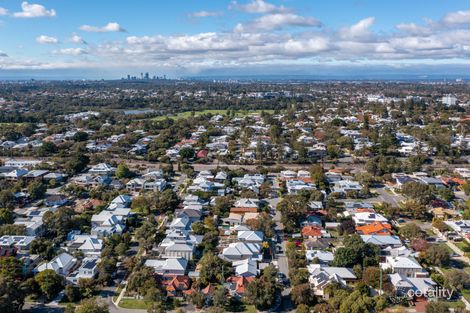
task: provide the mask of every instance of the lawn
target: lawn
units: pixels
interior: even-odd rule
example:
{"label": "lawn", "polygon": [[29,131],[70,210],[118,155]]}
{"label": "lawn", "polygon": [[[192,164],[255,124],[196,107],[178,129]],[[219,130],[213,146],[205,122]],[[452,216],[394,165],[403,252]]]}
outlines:
{"label": "lawn", "polygon": [[[186,111],[188,112],[182,112],[175,115],[168,115],[155,117],[153,120],[158,121],[165,120],[167,117],[171,119],[176,119],[187,118],[191,117],[192,113],[191,111]],[[239,110],[241,111],[236,111],[235,114],[238,117],[243,117],[248,115],[257,114],[261,113],[263,111],[270,114],[274,113],[274,110]],[[222,115],[226,114],[228,110],[223,110],[225,109],[219,110],[216,109],[212,110],[208,110],[196,111],[193,113],[197,116],[199,116],[207,114],[211,114],[215,115],[219,114]]]}
{"label": "lawn", "polygon": [[469,253],[470,251],[470,244],[469,244],[465,242],[454,242],[455,245],[461,250],[465,253]]}
{"label": "lawn", "polygon": [[147,310],[148,308],[148,304],[147,302],[143,300],[133,299],[123,299],[118,303],[119,307],[127,309],[138,309]]}
{"label": "lawn", "polygon": [[470,302],[470,290],[466,289],[461,292],[463,297],[468,301]]}

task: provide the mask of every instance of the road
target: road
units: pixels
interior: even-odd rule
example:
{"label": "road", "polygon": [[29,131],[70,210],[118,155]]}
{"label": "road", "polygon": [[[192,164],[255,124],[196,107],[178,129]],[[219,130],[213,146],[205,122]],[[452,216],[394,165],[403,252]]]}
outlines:
{"label": "road", "polygon": [[[275,230],[277,238],[282,238],[281,247],[282,245],[282,253],[276,254],[277,263],[279,272],[289,277],[288,257],[285,255],[287,242],[284,238],[284,226],[281,221],[281,214],[279,211],[275,210],[277,205],[281,199],[279,198],[273,198],[271,199],[266,199],[271,207],[276,211],[273,217],[273,221],[276,223]],[[282,301],[280,306],[277,311],[282,312],[287,312],[292,311],[293,307],[290,295],[291,291],[290,284],[289,287],[284,288],[282,292]]]}
{"label": "road", "polygon": [[375,201],[388,203],[394,207],[399,207],[401,202],[405,200],[405,198],[401,195],[397,194],[390,190],[385,188],[374,188],[376,189],[371,189],[371,192],[379,194],[378,195],[378,196],[374,198],[368,199],[371,201]]}

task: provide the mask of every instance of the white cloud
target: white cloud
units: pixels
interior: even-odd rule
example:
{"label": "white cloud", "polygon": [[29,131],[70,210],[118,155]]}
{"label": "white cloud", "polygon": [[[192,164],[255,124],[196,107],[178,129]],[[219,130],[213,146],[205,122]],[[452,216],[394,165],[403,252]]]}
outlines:
{"label": "white cloud", "polygon": [[119,24],[115,22],[111,22],[102,27],[92,26],[88,25],[84,25],[80,26],[80,29],[87,32],[126,32],[126,30],[119,25]]}
{"label": "white cloud", "polygon": [[87,54],[89,53],[84,49],[82,48],[66,48],[62,49],[54,50],[53,53],[59,55],[64,55],[75,56]]}
{"label": "white cloud", "polygon": [[267,2],[263,0],[252,0],[252,1],[246,4],[240,4],[239,5],[237,1],[232,1],[231,7],[243,12],[250,13],[287,13],[293,11],[283,6],[277,6]]}
{"label": "white cloud", "polygon": [[76,44],[87,44],[87,42],[80,36],[76,34],[74,34],[70,37],[69,41]]}
{"label": "white cloud", "polygon": [[369,29],[374,23],[376,18],[372,17],[368,17],[359,21],[359,22],[349,27],[342,28],[340,31],[341,37],[348,40],[367,39],[371,36],[371,33]]}
{"label": "white cloud", "polygon": [[4,16],[8,14],[8,10],[2,7],[0,7],[0,16]]}
{"label": "white cloud", "polygon": [[59,40],[55,37],[53,37],[45,35],[42,35],[38,37],[37,36],[36,40],[38,43],[43,44],[58,44],[59,42]]}
{"label": "white cloud", "polygon": [[281,29],[281,28],[289,26],[304,27],[317,27],[321,26],[321,22],[316,19],[312,17],[305,17],[301,16],[291,13],[274,13],[272,14],[264,15],[258,18],[253,21],[246,24],[239,24],[235,27],[235,31],[240,32]]}
{"label": "white cloud", "polygon": [[397,24],[395,27],[399,30],[409,34],[417,35],[421,35],[428,34],[432,32],[428,27],[421,26],[414,23],[400,23],[402,24]]}
{"label": "white cloud", "polygon": [[462,11],[452,12],[445,15],[442,20],[445,24],[449,25],[464,24],[470,24],[470,10],[468,11]]}
{"label": "white cloud", "polygon": [[19,18],[26,18],[47,17],[52,17],[56,16],[56,11],[53,9],[47,10],[44,6],[37,4],[31,4],[25,1],[21,3],[22,11],[20,12],[15,12],[12,16]]}
{"label": "white cloud", "polygon": [[6,52],[0,51],[0,58],[4,58],[8,57],[8,54],[4,53]]}
{"label": "white cloud", "polygon": [[188,14],[188,17],[193,18],[198,18],[211,17],[215,17],[222,16],[223,14],[223,12],[213,11],[204,11],[205,10],[201,11],[195,12]]}

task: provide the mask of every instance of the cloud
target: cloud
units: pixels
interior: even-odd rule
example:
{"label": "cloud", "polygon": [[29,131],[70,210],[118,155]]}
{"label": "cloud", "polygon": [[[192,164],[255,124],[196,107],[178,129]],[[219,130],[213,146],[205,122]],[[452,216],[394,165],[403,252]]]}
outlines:
{"label": "cloud", "polygon": [[430,34],[433,31],[427,27],[421,26],[414,23],[400,23],[402,24],[397,24],[395,27],[399,30],[409,34],[418,35]]}
{"label": "cloud", "polygon": [[342,28],[340,31],[340,34],[343,39],[353,40],[353,39],[357,40],[358,39],[368,39],[371,35],[369,28],[373,25],[375,21],[375,17],[369,17],[359,21],[359,22],[349,27]]}
{"label": "cloud", "polygon": [[215,17],[222,16],[223,14],[223,12],[215,11],[203,11],[205,10],[201,11],[190,13],[189,12],[188,17],[193,18],[198,18],[211,17]]}
{"label": "cloud", "polygon": [[59,40],[55,37],[53,37],[45,35],[42,35],[38,37],[37,36],[36,40],[38,43],[43,44],[58,44],[59,42]]}
{"label": "cloud", "polygon": [[77,44],[87,44],[87,42],[80,36],[76,34],[73,34],[69,39],[70,42]]}
{"label": "cloud", "polygon": [[443,17],[442,22],[448,25],[469,24],[470,24],[470,10],[468,11],[462,11],[452,12],[447,14]]}
{"label": "cloud", "polygon": [[119,24],[115,22],[111,22],[102,27],[92,26],[88,25],[84,25],[80,26],[80,29],[87,32],[126,32],[126,30],[119,25]]}
{"label": "cloud", "polygon": [[53,53],[59,55],[77,56],[80,55],[88,54],[88,53],[85,49],[81,48],[66,48],[62,49],[54,50]]}
{"label": "cloud", "polygon": [[[302,64],[377,64],[385,66],[400,66],[404,64],[466,64],[470,67],[470,28],[461,23],[444,24],[445,17],[437,21],[427,20],[421,25],[412,22],[395,25],[395,30],[385,32],[377,31],[372,27],[375,21],[374,17],[365,18],[350,26],[341,28],[317,28],[322,24],[313,17],[307,17],[289,13],[265,13],[246,22],[237,25],[233,30],[217,31],[189,34],[169,35],[158,34],[141,36],[128,36],[124,39],[110,41],[106,40],[83,48],[70,48],[54,50],[55,58],[50,62],[16,60],[12,58],[1,59],[0,64],[10,68],[16,66],[35,68],[43,68],[56,66],[93,68],[130,69],[155,67],[167,69],[171,68],[182,72],[190,70],[196,72],[203,70],[226,68],[234,69],[239,68],[263,67],[267,69],[283,66],[287,68]],[[84,39],[74,34],[67,42],[80,43]],[[95,29],[121,29],[117,27],[104,27]],[[77,57],[88,54],[89,58]],[[293,32],[288,27],[297,27]]]}
{"label": "cloud", "polygon": [[0,58],[4,58],[8,57],[8,54],[4,53],[6,52],[0,51]]}
{"label": "cloud", "polygon": [[52,17],[56,16],[56,11],[53,9],[47,10],[44,6],[37,4],[31,4],[25,1],[21,3],[22,11],[13,13],[13,16],[19,18],[27,18],[48,17]]}
{"label": "cloud", "polygon": [[247,4],[241,5],[236,1],[232,1],[230,8],[233,8],[243,12],[254,14],[255,13],[263,13],[261,14],[270,13],[287,13],[292,11],[292,10],[283,6],[277,6],[267,2],[263,0],[253,0]]}
{"label": "cloud", "polygon": [[2,7],[0,7],[0,16],[3,16],[8,15],[8,10]]}
{"label": "cloud", "polygon": [[253,21],[246,24],[239,24],[235,27],[235,31],[238,32],[256,31],[263,30],[274,30],[289,26],[304,27],[318,27],[322,25],[320,21],[312,17],[305,17],[301,16],[291,13],[274,13],[261,16]]}

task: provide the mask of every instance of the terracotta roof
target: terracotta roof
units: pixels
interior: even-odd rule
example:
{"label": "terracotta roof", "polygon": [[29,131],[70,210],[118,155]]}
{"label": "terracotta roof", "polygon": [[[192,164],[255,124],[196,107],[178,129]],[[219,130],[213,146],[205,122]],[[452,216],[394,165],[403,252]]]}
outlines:
{"label": "terracotta roof", "polygon": [[227,279],[227,281],[235,284],[235,292],[239,294],[241,294],[245,293],[247,286],[256,278],[252,277],[246,277],[236,276],[232,276]]}
{"label": "terracotta roof", "polygon": [[320,227],[314,226],[306,226],[302,228],[301,233],[303,237],[320,237],[322,236],[321,229]]}
{"label": "terracotta roof", "polygon": [[213,294],[215,290],[215,286],[212,284],[210,284],[203,289],[200,291],[205,295],[211,295]]}
{"label": "terracotta roof", "polygon": [[230,213],[256,213],[258,210],[258,208],[256,207],[234,207],[230,209]]}
{"label": "terracotta roof", "polygon": [[367,225],[361,226],[356,227],[356,231],[362,235],[391,235],[391,225],[387,223],[375,222],[372,223]]}

